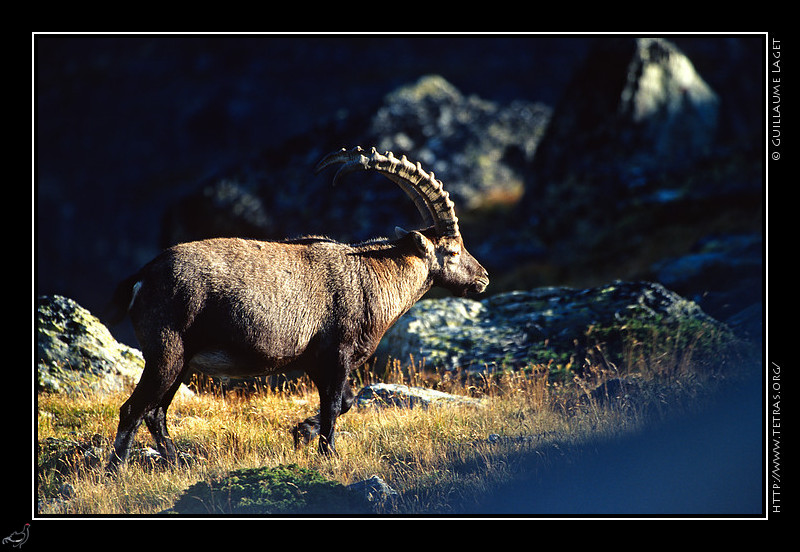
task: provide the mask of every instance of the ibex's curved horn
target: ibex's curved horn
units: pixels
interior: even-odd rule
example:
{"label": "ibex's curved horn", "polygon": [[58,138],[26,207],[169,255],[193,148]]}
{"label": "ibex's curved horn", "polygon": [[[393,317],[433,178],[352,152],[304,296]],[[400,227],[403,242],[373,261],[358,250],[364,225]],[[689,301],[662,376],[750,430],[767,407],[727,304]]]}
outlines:
{"label": "ibex's curved horn", "polygon": [[458,220],[455,214],[454,205],[447,192],[443,188],[441,181],[437,180],[432,172],[426,173],[419,163],[413,164],[404,156],[398,160],[391,152],[381,155],[373,146],[369,153],[359,146],[349,150],[343,149],[325,156],[318,164],[315,170],[318,173],[330,165],[342,163],[334,178],[334,184],[348,173],[358,170],[373,170],[379,172],[400,186],[413,201],[427,225],[433,224],[440,236],[459,236]]}

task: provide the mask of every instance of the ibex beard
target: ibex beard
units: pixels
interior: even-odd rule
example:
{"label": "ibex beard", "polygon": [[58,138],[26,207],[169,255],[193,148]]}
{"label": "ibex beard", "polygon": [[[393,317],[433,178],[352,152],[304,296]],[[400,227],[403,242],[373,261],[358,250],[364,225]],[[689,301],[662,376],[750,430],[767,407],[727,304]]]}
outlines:
{"label": "ibex beard", "polygon": [[295,446],[319,436],[318,450],[324,454],[335,453],[334,428],[337,417],[349,410],[355,398],[349,383],[350,372],[363,364],[374,352],[385,331],[433,286],[443,287],[458,296],[484,292],[489,282],[487,272],[464,247],[452,201],[435,176],[405,158],[356,148],[329,153],[317,166],[318,172],[333,164],[342,164],[333,181],[355,170],[376,171],[396,183],[414,202],[424,219],[423,231],[396,230],[396,240],[380,239],[350,246],[317,236],[277,242],[222,238],[185,243],[167,249],[119,285],[113,299],[119,321],[128,312],[146,363],[133,395],[120,407],[120,420],[108,469],[113,471],[126,461],[135,434],[143,419],[164,459],[175,462],[178,454],[166,427],[166,412],[178,388],[194,372],[220,377],[251,377],[293,370],[305,371],[316,386],[320,399],[319,413],[298,424],[293,430]]}

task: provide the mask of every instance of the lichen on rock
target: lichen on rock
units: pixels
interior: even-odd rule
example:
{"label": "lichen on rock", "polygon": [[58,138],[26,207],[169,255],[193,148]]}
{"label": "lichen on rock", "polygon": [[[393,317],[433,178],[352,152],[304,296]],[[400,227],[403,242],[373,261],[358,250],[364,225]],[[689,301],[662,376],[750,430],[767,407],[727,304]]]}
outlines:
{"label": "lichen on rock", "polygon": [[98,318],[69,298],[54,295],[40,297],[37,314],[37,391],[75,393],[107,393],[127,389],[136,383],[144,366],[144,360],[140,352],[117,341]]}
{"label": "lichen on rock", "polygon": [[[725,331],[724,325],[705,314],[696,304],[668,290],[659,284],[647,282],[616,282],[609,285],[586,289],[547,287],[498,294],[479,301],[462,298],[425,299],[419,302],[387,332],[378,349],[378,363],[393,358],[405,363],[412,359],[434,369],[478,371],[502,367],[517,368],[554,361],[564,364],[577,354],[591,332],[608,340],[620,340],[624,334],[614,329],[654,326],[665,328],[683,326],[690,322],[707,325]],[[608,343],[611,350],[619,349],[618,343]]]}

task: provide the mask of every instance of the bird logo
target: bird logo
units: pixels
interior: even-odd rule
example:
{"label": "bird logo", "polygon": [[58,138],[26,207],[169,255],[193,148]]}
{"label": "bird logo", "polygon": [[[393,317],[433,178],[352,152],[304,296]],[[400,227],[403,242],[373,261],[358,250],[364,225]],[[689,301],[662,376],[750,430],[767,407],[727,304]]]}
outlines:
{"label": "bird logo", "polygon": [[16,531],[12,533],[8,536],[3,539],[2,544],[12,544],[12,546],[19,548],[26,542],[29,536],[29,530],[30,524],[26,523],[24,526],[22,531]]}

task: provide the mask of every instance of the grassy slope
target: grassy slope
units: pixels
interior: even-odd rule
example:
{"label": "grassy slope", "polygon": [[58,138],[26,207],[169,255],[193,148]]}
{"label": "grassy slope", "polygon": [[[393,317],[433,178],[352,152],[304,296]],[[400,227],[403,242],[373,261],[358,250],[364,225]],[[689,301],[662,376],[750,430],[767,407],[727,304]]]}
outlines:
{"label": "grassy slope", "polygon": [[[290,431],[294,424],[316,411],[317,393],[305,379],[279,390],[262,390],[246,395],[205,393],[172,403],[167,422],[180,450],[200,459],[186,467],[164,470],[135,460],[117,478],[108,478],[101,472],[116,430],[118,406],[128,397],[122,395],[101,401],[94,398],[72,399],[58,395],[40,395],[38,403],[38,437],[39,443],[37,487],[41,514],[154,514],[171,507],[184,489],[201,480],[213,480],[235,469],[291,464],[314,469],[330,479],[346,485],[377,474],[401,494],[399,499],[378,512],[406,514],[444,514],[457,512],[479,503],[484,495],[531,470],[530,458],[537,458],[535,470],[546,470],[569,461],[566,450],[639,432],[645,425],[672,412],[685,411],[712,388],[716,378],[683,370],[664,375],[663,362],[644,368],[639,358],[636,375],[645,384],[637,388],[635,399],[605,403],[590,396],[589,391],[613,374],[594,373],[565,383],[546,376],[549,368],[541,366],[525,374],[518,373],[463,382],[444,375],[391,370],[383,380],[438,387],[446,391],[485,398],[485,407],[445,405],[427,409],[355,408],[338,420],[338,458],[321,458],[312,447],[293,450]],[[153,446],[145,428],[140,429],[135,447]],[[73,442],[73,455],[68,455],[65,439]],[[96,456],[84,454],[94,441]],[[76,444],[83,448],[75,455]]]}

